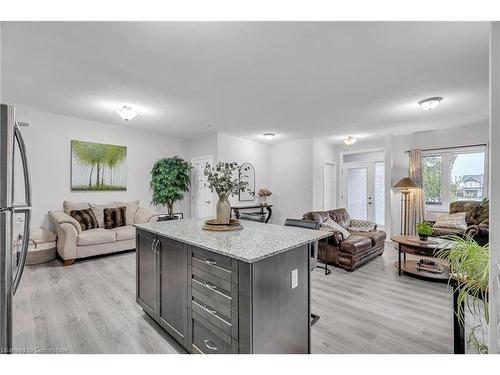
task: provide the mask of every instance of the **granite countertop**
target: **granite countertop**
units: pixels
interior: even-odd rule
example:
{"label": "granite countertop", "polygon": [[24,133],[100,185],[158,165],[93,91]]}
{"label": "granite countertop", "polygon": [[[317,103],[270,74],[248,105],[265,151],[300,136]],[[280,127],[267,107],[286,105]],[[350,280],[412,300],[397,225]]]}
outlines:
{"label": "granite countertop", "polygon": [[330,232],[256,222],[248,221],[241,221],[244,230],[225,232],[208,231],[201,228],[206,219],[183,219],[134,225],[135,227],[169,238],[237,259],[248,263],[252,263],[329,236]]}

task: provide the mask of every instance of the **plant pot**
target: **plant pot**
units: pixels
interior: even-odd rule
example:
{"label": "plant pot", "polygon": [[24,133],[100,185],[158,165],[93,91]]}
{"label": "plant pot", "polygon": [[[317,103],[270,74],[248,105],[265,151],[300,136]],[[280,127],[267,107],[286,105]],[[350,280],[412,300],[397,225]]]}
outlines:
{"label": "plant pot", "polygon": [[418,234],[420,240],[425,241],[427,241],[429,236],[428,235]]}
{"label": "plant pot", "polygon": [[227,196],[219,196],[219,199],[216,205],[216,217],[217,223],[222,224],[229,224],[231,206]]}
{"label": "plant pot", "polygon": [[265,196],[259,196],[259,204],[263,205],[267,204],[267,198],[269,197]]}

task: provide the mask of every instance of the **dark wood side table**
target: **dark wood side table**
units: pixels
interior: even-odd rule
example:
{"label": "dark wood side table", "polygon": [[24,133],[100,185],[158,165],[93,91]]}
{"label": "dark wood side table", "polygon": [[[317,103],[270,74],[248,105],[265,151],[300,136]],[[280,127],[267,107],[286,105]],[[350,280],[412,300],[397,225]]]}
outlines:
{"label": "dark wood side table", "polygon": [[249,209],[260,209],[260,213],[264,215],[264,208],[267,212],[267,216],[264,223],[268,223],[270,221],[272,214],[272,209],[273,205],[271,204],[253,204],[255,205],[251,205],[233,206],[231,207],[231,211],[234,212],[235,217],[236,219],[240,219],[240,210]]}
{"label": "dark wood side table", "polygon": [[442,273],[435,273],[417,269],[417,260],[406,260],[406,254],[419,255],[429,257],[433,257],[437,246],[441,244],[444,240],[436,238],[431,238],[427,241],[419,240],[417,236],[401,235],[394,235],[390,237],[392,241],[397,242],[395,247],[398,252],[398,260],[393,264],[398,270],[399,277],[404,273],[414,277],[421,278],[430,281],[443,282],[447,282],[449,278],[449,270],[446,266]]}

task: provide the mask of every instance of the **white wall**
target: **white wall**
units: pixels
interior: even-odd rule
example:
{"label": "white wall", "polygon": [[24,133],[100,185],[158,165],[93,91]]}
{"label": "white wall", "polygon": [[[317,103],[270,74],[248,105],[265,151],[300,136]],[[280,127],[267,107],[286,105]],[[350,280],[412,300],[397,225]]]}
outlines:
{"label": "white wall", "polygon": [[213,156],[213,160],[217,160],[217,133],[211,133],[201,137],[193,139],[188,140],[189,156],[190,159],[207,156]]}
{"label": "white wall", "polygon": [[[21,105],[16,105],[16,114],[19,121],[31,123],[29,127],[23,127],[22,132],[27,147],[31,176],[33,200],[33,210],[32,229],[41,226],[47,228],[51,227],[47,216],[49,210],[62,209],[63,200],[103,203],[114,201],[125,201],[139,199],[142,206],[149,206],[151,201],[151,193],[149,189],[150,171],[155,161],[162,157],[178,155],[186,158],[188,154],[187,142],[183,139],[172,137],[159,133],[141,131],[134,129],[41,112]],[[70,143],[72,139],[127,146],[127,192],[70,192],[70,168],[71,158]],[[189,216],[189,199],[185,199],[175,209]]]}
{"label": "white wall", "polygon": [[[261,187],[269,188],[270,184],[270,170],[269,166],[270,152],[270,147],[268,143],[259,142],[249,139],[230,135],[223,133],[217,133],[217,161],[230,162],[236,162],[240,165],[245,162],[252,164],[255,169],[255,182],[256,194]],[[238,196],[230,198],[231,205],[235,205],[239,204],[243,205],[253,203],[248,201],[244,202],[239,202]]]}
{"label": "white wall", "polygon": [[324,162],[327,161],[334,162],[337,169],[338,169],[335,159],[335,146],[328,142],[318,139],[313,139],[313,177],[312,181],[313,187],[313,203],[312,210],[323,210],[324,204]]}
{"label": "white wall", "polygon": [[500,22],[492,22],[490,38],[490,137],[490,183],[489,187],[490,205],[490,283],[489,306],[490,310],[489,349],[490,353],[500,353],[500,288],[499,281],[500,273],[498,267],[500,263],[500,172],[499,163],[500,165]]}
{"label": "white wall", "polygon": [[270,149],[270,163],[271,189],[273,193],[271,201],[274,204],[272,222],[276,224],[283,224],[286,218],[301,218],[304,213],[311,210],[313,206],[313,194],[312,190],[313,174],[313,139],[302,139],[283,143],[273,144]]}

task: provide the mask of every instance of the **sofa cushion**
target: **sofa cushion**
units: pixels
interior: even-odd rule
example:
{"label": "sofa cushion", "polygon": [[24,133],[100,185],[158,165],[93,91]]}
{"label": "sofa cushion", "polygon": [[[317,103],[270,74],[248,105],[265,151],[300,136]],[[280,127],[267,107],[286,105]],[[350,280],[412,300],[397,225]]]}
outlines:
{"label": "sofa cushion", "polygon": [[126,240],[135,239],[136,232],[134,227],[131,225],[125,225],[127,226],[117,227],[110,230],[116,233],[116,240],[119,241]]}
{"label": "sofa cushion", "polygon": [[376,230],[375,231],[361,232],[351,232],[351,235],[354,235],[368,238],[371,240],[372,246],[375,246],[380,243],[385,241],[386,237],[386,233],[384,231]]}
{"label": "sofa cushion", "polygon": [[111,208],[105,208],[103,212],[104,212],[104,225],[105,229],[110,229],[125,226],[126,222],[125,218],[126,216],[126,208],[124,205],[123,207]]}
{"label": "sofa cushion", "polygon": [[63,204],[63,211],[67,214],[69,215],[71,210],[81,210],[90,208],[90,206],[88,202],[76,202],[64,201]]}
{"label": "sofa cushion", "polygon": [[96,218],[93,212],[89,207],[88,209],[78,210],[71,210],[70,212],[70,216],[74,218],[80,225],[82,231],[90,230],[91,229],[98,228],[98,223]]}
{"label": "sofa cushion", "polygon": [[347,229],[350,225],[350,223],[351,219],[349,214],[345,208],[340,208],[329,211],[329,212],[332,219],[343,227]]}
{"label": "sofa cushion", "polygon": [[434,227],[432,231],[432,235],[435,236],[441,236],[458,235],[462,235],[464,234],[464,230],[463,229],[451,228],[438,228]]}
{"label": "sofa cushion", "polygon": [[126,206],[126,215],[125,219],[126,225],[130,225],[134,224],[134,219],[137,211],[139,207],[139,200],[135,200],[137,201],[125,202],[114,202],[116,207]]}
{"label": "sofa cushion", "polygon": [[99,224],[99,228],[105,228],[104,223],[104,209],[107,208],[113,208],[117,207],[115,203],[103,204],[96,204],[90,203],[90,207],[94,213],[95,216]]}
{"label": "sofa cushion", "polygon": [[435,228],[441,228],[460,229],[464,230],[467,229],[466,216],[466,212],[461,212],[453,214],[443,214],[438,216],[436,221],[433,226]]}
{"label": "sofa cushion", "polygon": [[362,236],[355,235],[351,234],[351,236],[346,240],[342,241],[340,247],[341,251],[351,254],[355,254],[369,249],[372,247],[372,242],[369,238]]}
{"label": "sofa cushion", "polygon": [[484,220],[488,219],[489,212],[487,208],[482,206],[481,202],[473,201],[457,201],[450,203],[449,214],[465,212],[466,214],[465,222],[466,220],[467,225],[471,225],[478,224]]}
{"label": "sofa cushion", "polygon": [[101,244],[108,243],[116,241],[116,234],[114,231],[101,228],[97,228],[95,229],[91,229],[83,232],[78,235],[77,239],[77,243],[79,246],[83,246]]}

